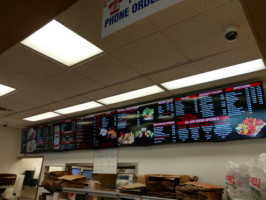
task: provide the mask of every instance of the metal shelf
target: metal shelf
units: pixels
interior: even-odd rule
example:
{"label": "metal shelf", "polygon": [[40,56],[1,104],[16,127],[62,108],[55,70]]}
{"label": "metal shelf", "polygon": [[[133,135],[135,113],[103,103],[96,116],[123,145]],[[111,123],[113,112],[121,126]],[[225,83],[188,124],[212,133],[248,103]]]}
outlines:
{"label": "metal shelf", "polygon": [[86,189],[74,188],[62,188],[63,193],[64,192],[71,193],[84,194],[93,196],[97,196],[113,198],[133,199],[136,200],[174,200],[172,199],[163,198],[157,197],[147,196],[133,195],[124,193],[120,193],[115,191],[94,190],[90,190],[85,188]]}

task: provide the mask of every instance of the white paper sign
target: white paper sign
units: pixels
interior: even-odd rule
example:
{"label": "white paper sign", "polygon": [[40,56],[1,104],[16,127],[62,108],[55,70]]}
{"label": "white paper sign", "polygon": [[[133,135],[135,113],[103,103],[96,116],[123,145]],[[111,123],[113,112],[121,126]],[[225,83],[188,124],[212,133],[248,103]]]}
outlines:
{"label": "white paper sign", "polygon": [[109,149],[107,150],[99,150],[95,151],[95,157],[94,162],[93,173],[98,174],[116,174],[117,172],[118,151],[118,149]]}
{"label": "white paper sign", "polygon": [[104,4],[103,14],[102,33],[102,37],[105,37],[135,22],[153,14],[170,6],[182,1],[183,0],[111,0]]}

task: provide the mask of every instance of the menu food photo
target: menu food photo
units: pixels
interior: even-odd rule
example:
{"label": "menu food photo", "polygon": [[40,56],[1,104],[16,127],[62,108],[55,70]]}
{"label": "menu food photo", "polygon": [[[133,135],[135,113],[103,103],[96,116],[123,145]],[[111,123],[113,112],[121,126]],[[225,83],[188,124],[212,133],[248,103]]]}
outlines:
{"label": "menu food photo", "polygon": [[29,153],[49,151],[61,151],[79,149],[100,149],[117,147],[138,146],[144,146],[174,143],[201,142],[217,142],[233,140],[260,138],[266,137],[266,109],[262,84],[261,80],[253,83],[242,84],[185,95],[140,105],[136,105],[98,114],[79,117],[75,119],[70,119],[60,122],[53,123],[27,128],[22,130],[21,144],[21,153]]}
{"label": "menu food photo", "polygon": [[96,133],[97,137],[96,142],[95,144],[96,148],[101,148],[99,149],[108,148],[117,147],[117,132],[116,128],[117,126],[116,111],[112,111],[110,112],[102,113],[98,115],[95,115],[95,120],[94,129]]}

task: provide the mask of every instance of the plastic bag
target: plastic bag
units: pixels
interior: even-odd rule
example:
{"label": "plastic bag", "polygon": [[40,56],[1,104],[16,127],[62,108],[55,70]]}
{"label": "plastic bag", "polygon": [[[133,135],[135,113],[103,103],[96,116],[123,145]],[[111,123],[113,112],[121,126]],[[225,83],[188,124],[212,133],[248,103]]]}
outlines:
{"label": "plastic bag", "polygon": [[226,175],[226,191],[229,198],[233,200],[236,199],[246,200],[250,200],[254,199],[249,185],[249,172],[254,162],[248,162],[240,164],[239,165],[230,161],[229,161],[227,166]]}
{"label": "plastic bag", "polygon": [[264,153],[259,156],[258,160],[255,164],[250,170],[249,177],[249,183],[253,197],[257,200],[266,200],[266,154]]}

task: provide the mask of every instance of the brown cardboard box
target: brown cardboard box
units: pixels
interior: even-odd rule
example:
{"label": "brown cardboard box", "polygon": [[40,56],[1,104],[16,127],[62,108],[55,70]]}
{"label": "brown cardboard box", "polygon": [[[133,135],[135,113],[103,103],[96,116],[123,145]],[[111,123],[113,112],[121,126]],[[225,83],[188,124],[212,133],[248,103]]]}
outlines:
{"label": "brown cardboard box", "polygon": [[151,177],[158,177],[167,179],[171,180],[170,179],[174,180],[175,179],[179,179],[181,184],[182,183],[183,183],[191,181],[197,181],[198,179],[198,177],[197,176],[181,175],[176,175],[160,174],[148,174],[146,175],[145,176],[145,183],[147,183],[147,182],[150,178]]}
{"label": "brown cardboard box", "polygon": [[146,182],[145,175],[136,175],[136,179],[135,182],[142,183],[142,184],[146,184]]}
{"label": "brown cardboard box", "polygon": [[216,185],[203,183],[193,182],[188,182],[175,187],[176,188],[176,198],[182,200],[222,200],[222,196],[224,189],[224,187]]}
{"label": "brown cardboard box", "polygon": [[78,175],[64,175],[66,176],[59,177],[55,184],[62,187],[80,188],[83,188],[85,183],[87,182],[87,178],[86,176]]}

